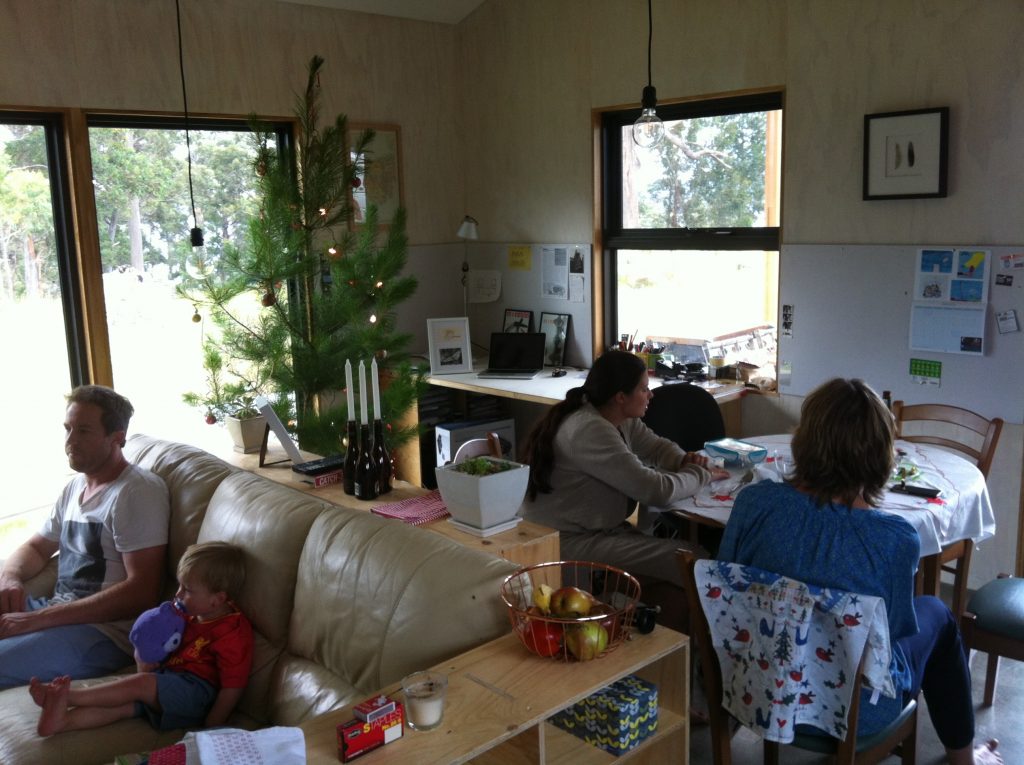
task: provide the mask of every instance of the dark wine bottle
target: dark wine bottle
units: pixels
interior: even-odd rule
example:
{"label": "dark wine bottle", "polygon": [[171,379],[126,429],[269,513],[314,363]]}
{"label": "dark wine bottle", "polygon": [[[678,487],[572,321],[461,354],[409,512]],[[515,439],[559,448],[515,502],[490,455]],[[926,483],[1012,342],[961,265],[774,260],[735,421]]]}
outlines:
{"label": "dark wine bottle", "polygon": [[359,454],[356,466],[355,477],[355,497],[362,500],[371,500],[376,498],[378,494],[379,473],[373,460],[369,424],[360,424],[360,437]]}
{"label": "dark wine bottle", "polygon": [[347,439],[348,441],[343,471],[343,486],[345,494],[350,495],[355,494],[356,468],[359,454],[357,428],[356,424],[354,420],[349,420],[347,424]]}
{"label": "dark wine bottle", "polygon": [[385,446],[383,434],[383,422],[377,418],[374,422],[374,438],[372,456],[378,472],[378,494],[382,495],[387,493],[391,490],[392,464],[390,455]]}

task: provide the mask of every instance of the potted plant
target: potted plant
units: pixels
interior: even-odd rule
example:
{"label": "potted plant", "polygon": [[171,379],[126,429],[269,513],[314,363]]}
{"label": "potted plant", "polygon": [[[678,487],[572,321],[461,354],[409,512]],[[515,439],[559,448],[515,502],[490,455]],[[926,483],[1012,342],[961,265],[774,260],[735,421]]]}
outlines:
{"label": "potted plant", "polygon": [[488,456],[483,456],[435,468],[438,488],[454,523],[463,529],[482,536],[488,536],[515,526],[521,519],[516,515],[525,495],[529,473],[528,465]]}
{"label": "potted plant", "polygon": [[226,370],[222,355],[213,343],[207,342],[204,347],[204,359],[203,366],[206,371],[207,389],[205,393],[190,392],[183,394],[184,402],[206,410],[206,422],[211,425],[220,422],[224,422],[236,450],[245,453],[259,452],[267,421],[255,405],[255,399],[261,393],[258,381],[248,380],[233,370]]}

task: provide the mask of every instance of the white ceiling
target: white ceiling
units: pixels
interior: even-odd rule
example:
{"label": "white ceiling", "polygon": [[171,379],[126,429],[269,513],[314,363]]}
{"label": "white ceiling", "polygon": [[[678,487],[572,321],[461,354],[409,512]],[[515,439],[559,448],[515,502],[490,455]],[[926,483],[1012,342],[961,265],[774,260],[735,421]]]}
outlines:
{"label": "white ceiling", "polygon": [[286,2],[327,7],[390,16],[451,24],[457,24],[482,3],[484,0],[279,0]]}

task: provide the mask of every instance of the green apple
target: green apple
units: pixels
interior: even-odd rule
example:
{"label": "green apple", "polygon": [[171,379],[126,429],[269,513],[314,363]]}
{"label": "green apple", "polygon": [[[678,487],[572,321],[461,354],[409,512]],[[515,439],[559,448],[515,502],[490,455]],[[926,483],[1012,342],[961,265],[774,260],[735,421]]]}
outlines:
{"label": "green apple", "polygon": [[589,661],[599,656],[606,649],[608,642],[608,631],[597,621],[585,623],[567,628],[564,635],[565,644],[574,657],[581,661]]}

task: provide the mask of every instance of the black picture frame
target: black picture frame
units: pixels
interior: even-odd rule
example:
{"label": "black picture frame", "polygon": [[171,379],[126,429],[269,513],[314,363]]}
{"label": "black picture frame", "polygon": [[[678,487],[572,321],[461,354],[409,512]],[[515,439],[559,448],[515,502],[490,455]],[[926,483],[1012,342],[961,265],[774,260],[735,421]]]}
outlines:
{"label": "black picture frame", "polygon": [[545,349],[544,356],[545,366],[560,367],[564,365],[566,346],[570,325],[571,315],[566,313],[541,312],[539,331],[545,333]]}
{"label": "black picture frame", "polygon": [[504,317],[502,331],[506,333],[528,333],[532,331],[533,321],[533,312],[529,310],[515,309],[506,308],[504,312]]}
{"label": "black picture frame", "polygon": [[869,114],[864,116],[863,200],[879,200],[937,198],[947,197],[949,125],[949,106],[906,111]]}

